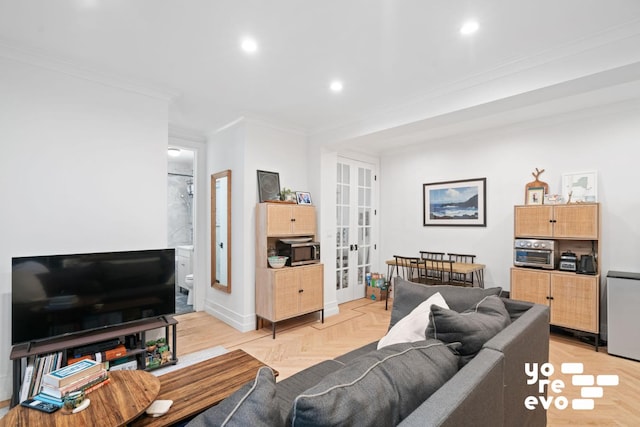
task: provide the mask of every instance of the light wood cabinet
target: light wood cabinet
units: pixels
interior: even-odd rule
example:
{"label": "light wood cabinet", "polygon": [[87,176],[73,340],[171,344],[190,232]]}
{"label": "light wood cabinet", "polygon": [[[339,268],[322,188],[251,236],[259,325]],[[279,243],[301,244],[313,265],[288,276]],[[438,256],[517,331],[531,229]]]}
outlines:
{"label": "light wood cabinet", "polygon": [[311,206],[290,204],[277,204],[265,203],[266,213],[266,232],[267,236],[288,236],[315,235],[316,229],[316,214],[315,207]]}
{"label": "light wood cabinet", "polygon": [[516,206],[514,214],[515,237],[555,238],[566,239],[586,239],[599,240],[599,204],[570,204],[568,205],[554,205]]}
{"label": "light wood cabinet", "polygon": [[274,247],[279,237],[305,236],[316,240],[316,216],[315,207],[284,204],[260,203],[256,209],[256,307],[257,329],[261,326],[262,321],[266,320],[272,323],[273,339],[275,335],[277,322],[317,311],[321,312],[321,321],[324,322],[324,265],[314,264],[276,269],[270,268],[267,261],[268,247]]}
{"label": "light wood cabinet", "polygon": [[550,306],[550,324],[595,334],[599,333],[599,295],[598,276],[589,276],[566,272],[550,272],[520,268],[511,268],[511,298]]}
{"label": "light wood cabinet", "polygon": [[[522,300],[550,306],[550,324],[557,326],[594,334],[596,351],[598,347],[600,296],[599,284],[600,274],[586,275],[556,270],[543,270],[513,266],[511,270],[511,286],[510,295],[512,299]],[[600,259],[599,247],[600,231],[600,207],[598,203],[583,203],[585,204],[514,206],[514,238],[545,238],[555,240],[558,255],[565,251],[571,251],[579,257],[586,254],[594,255],[596,260]]]}
{"label": "light wood cabinet", "polygon": [[269,321],[276,322],[311,312],[323,310],[323,268],[321,264],[307,266],[293,267],[287,267],[280,269],[268,269],[264,279],[256,283],[256,307],[259,316]]}

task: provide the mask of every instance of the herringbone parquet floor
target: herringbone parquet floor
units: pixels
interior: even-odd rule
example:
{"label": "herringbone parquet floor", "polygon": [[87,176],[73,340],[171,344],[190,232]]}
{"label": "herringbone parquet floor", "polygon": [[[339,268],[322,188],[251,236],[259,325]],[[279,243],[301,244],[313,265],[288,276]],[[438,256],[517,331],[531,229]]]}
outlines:
{"label": "herringbone parquet floor", "polygon": [[[203,312],[190,313],[178,316],[178,356],[214,346],[219,345],[231,350],[240,348],[279,371],[279,380],[286,378],[307,367],[359,347],[382,337],[387,331],[391,310],[384,311],[384,303],[362,299],[340,305],[340,314],[325,319],[325,324],[320,323],[318,314],[313,314],[279,324],[275,341],[269,328],[242,333]],[[562,363],[569,362],[583,363],[586,374],[618,374],[621,382],[618,386],[605,388],[603,398],[597,399],[594,411],[577,411],[570,408],[559,410],[552,403],[548,413],[548,426],[636,426],[640,424],[640,362],[607,355],[606,347],[595,353],[593,346],[584,343],[575,338],[552,334],[550,341],[550,361],[558,372]],[[572,386],[570,378],[557,373],[553,378],[560,378],[567,384],[562,394],[570,400],[577,397],[579,388]]]}

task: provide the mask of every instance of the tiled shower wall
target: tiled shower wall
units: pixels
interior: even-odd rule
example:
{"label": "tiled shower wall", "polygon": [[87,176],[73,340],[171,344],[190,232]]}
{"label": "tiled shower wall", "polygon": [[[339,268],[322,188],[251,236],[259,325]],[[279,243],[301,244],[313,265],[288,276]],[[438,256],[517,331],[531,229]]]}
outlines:
{"label": "tiled shower wall", "polygon": [[193,197],[188,194],[187,186],[188,182],[193,182],[193,177],[189,175],[192,171],[182,171],[172,168],[170,164],[168,178],[168,247],[174,247],[193,244],[193,217],[192,213],[193,203]]}

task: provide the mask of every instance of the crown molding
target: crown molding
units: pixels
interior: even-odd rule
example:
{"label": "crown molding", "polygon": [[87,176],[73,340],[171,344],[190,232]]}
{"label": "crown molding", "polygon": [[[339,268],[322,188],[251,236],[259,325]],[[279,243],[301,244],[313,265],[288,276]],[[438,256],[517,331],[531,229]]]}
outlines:
{"label": "crown molding", "polygon": [[206,135],[202,131],[195,129],[183,127],[175,124],[170,123],[168,128],[168,132],[169,138],[175,138],[198,143],[206,143],[207,139]]}
{"label": "crown molding", "polygon": [[147,82],[143,82],[111,74],[79,64],[69,60],[54,56],[41,50],[16,45],[5,39],[0,38],[0,57],[10,60],[60,73],[134,93],[169,102],[181,94],[177,91],[157,86]]}
{"label": "crown molding", "polygon": [[[640,39],[640,19],[633,19],[628,22],[570,42],[524,57],[515,57],[498,66],[458,80],[449,81],[431,90],[415,94],[394,105],[383,105],[360,119],[310,130],[310,139],[319,143],[350,139],[423,120],[505,98],[568,82],[585,76],[598,74],[614,68],[636,63],[640,60],[640,54],[636,47]],[[506,93],[496,89],[496,85],[500,86],[505,81],[505,87],[518,87],[518,92]],[[618,55],[613,60],[607,55],[613,52]],[[603,57],[609,59],[609,64],[599,60]],[[538,75],[537,79],[530,78]],[[514,85],[518,81],[522,83]]]}

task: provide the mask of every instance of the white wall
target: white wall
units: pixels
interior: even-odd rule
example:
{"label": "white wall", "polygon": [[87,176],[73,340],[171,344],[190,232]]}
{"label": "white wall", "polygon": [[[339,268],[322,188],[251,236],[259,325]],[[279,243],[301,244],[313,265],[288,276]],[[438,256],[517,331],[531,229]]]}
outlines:
{"label": "white wall", "polygon": [[253,120],[242,119],[211,136],[208,146],[208,161],[207,166],[210,174],[226,169],[232,169],[232,290],[230,295],[213,288],[208,291],[205,310],[239,330],[246,331],[255,329],[255,207],[258,202],[257,177],[257,170],[265,170],[279,173],[281,188],[287,187],[295,191],[307,191],[309,172],[306,162],[307,154],[305,134]]}
{"label": "white wall", "polygon": [[[453,138],[436,145],[429,143],[384,155],[381,161],[381,237],[382,262],[396,254],[416,254],[418,250],[471,253],[478,255],[477,262],[486,264],[485,287],[501,286],[505,291],[510,289],[509,271],[512,264],[513,222],[513,205],[524,204],[524,184],[534,180],[531,172],[538,168],[546,170],[539,178],[549,184],[551,193],[560,193],[562,173],[596,170],[598,174],[598,199],[601,204],[602,219],[600,272],[604,277],[609,270],[640,271],[640,224],[636,216],[640,209],[640,198],[635,187],[640,180],[636,143],[640,138],[640,106],[637,102],[582,112],[537,123],[531,122],[481,135]],[[423,227],[422,222],[422,183],[483,177],[487,177],[487,227]],[[605,290],[605,277],[601,280],[601,293]]]}
{"label": "white wall", "polygon": [[166,246],[167,101],[137,94],[37,67],[0,58],[0,142],[2,149],[0,160],[0,193],[2,197],[0,212],[0,281],[1,304],[0,333],[0,401],[11,397],[10,328],[11,257],[19,256],[152,248]]}

